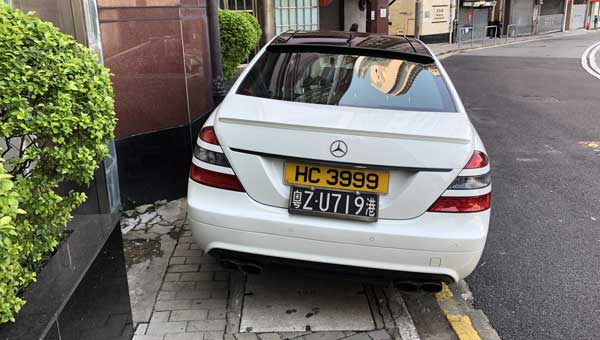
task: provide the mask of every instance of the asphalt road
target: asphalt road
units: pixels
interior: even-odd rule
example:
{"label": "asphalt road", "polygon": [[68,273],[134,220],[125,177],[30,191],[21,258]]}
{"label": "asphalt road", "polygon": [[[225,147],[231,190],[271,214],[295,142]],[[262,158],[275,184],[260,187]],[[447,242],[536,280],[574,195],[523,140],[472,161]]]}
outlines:
{"label": "asphalt road", "polygon": [[475,51],[449,57],[443,62],[463,99],[466,107],[486,146],[492,160],[493,196],[493,212],[486,249],[478,268],[467,280],[474,295],[477,307],[483,309],[503,339],[600,339],[600,147],[584,143],[600,140],[600,81],[585,72],[581,66],[580,58],[585,48],[600,40],[600,34],[594,33]]}

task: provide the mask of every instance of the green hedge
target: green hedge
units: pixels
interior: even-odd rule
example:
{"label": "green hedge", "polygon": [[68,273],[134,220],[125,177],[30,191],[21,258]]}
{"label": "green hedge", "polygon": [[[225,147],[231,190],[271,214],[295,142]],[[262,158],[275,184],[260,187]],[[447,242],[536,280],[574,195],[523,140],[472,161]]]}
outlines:
{"label": "green hedge", "polygon": [[253,16],[247,13],[237,11],[225,10],[219,10],[220,37],[223,65],[223,75],[225,79],[231,78],[236,72],[237,68],[250,54],[253,49],[257,47],[262,33],[257,19]]}
{"label": "green hedge", "polygon": [[[112,139],[116,122],[114,110],[113,92],[108,69],[99,64],[97,56],[89,49],[79,44],[70,36],[60,33],[56,27],[33,16],[11,8],[0,0],[0,146],[7,174],[12,175],[14,187],[2,193],[2,199],[16,200],[26,213],[15,215],[14,204],[12,210],[0,212],[11,221],[0,236],[0,253],[1,265],[11,269],[2,271],[0,278],[0,323],[10,321],[23,303],[15,296],[31,282],[43,259],[55,249],[63,235],[65,225],[72,217],[72,211],[85,200],[85,194],[74,191],[60,194],[59,188],[69,183],[84,184],[90,181],[98,164],[108,153],[106,142]],[[5,174],[2,189],[9,187]]]}
{"label": "green hedge", "polygon": [[19,214],[24,214],[23,210],[19,209],[18,195],[14,189],[14,185],[11,180],[11,176],[6,173],[0,158],[0,299],[0,321],[4,322],[8,320],[13,320],[12,316],[13,312],[21,308],[24,303],[22,299],[17,296],[17,288],[30,282],[34,279],[34,274],[27,270],[20,262],[23,251],[23,247],[19,241],[20,236],[15,222]]}

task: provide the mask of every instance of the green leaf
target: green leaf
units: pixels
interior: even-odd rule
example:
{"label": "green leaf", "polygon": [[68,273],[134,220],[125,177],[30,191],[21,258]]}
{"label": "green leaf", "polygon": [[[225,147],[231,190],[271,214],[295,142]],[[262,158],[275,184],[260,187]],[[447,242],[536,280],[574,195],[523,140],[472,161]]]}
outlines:
{"label": "green leaf", "polygon": [[114,138],[113,132],[116,124],[114,109],[114,94],[110,81],[110,71],[98,62],[98,57],[89,49],[79,44],[71,37],[62,33],[53,25],[43,21],[31,14],[26,14],[0,1],[0,140],[10,140],[2,145],[12,149],[5,153],[11,157],[5,161],[0,159],[0,323],[11,321],[25,302],[18,294],[36,278],[31,269],[39,267],[39,261],[54,250],[62,237],[64,227],[71,219],[73,210],[86,199],[79,191],[63,193],[57,189],[67,183],[85,184],[91,180],[98,163],[107,156],[106,142]]}

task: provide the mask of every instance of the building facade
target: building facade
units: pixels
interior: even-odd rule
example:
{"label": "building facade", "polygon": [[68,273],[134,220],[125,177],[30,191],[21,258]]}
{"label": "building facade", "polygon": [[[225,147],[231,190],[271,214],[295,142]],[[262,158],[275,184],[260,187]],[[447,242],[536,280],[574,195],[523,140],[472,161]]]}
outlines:
{"label": "building facade", "polygon": [[98,13],[105,63],[113,73],[112,80],[116,95],[115,108],[119,120],[116,130],[116,146],[122,195],[125,204],[177,198],[185,195],[190,161],[197,132],[204,118],[214,107],[212,92],[213,78],[208,10],[209,0],[160,0],[146,1],[124,0],[97,0]]}
{"label": "building facade", "polygon": [[567,30],[573,30],[585,28],[586,17],[588,4],[587,5],[587,0],[567,0],[567,8],[565,28]]}
{"label": "building facade", "polygon": [[468,41],[472,39],[480,40],[485,36],[492,39],[495,31],[496,36],[508,35],[512,37],[519,36],[541,34],[566,30],[574,30],[586,27],[586,23],[592,22],[594,15],[600,14],[600,0],[543,0],[406,0],[402,1],[390,1],[389,8],[390,34],[413,36],[415,28],[415,16],[417,1],[420,5],[420,24],[419,29],[421,41],[430,42],[447,42]]}
{"label": "building facade", "polygon": [[4,0],[14,7],[33,12],[42,19],[53,22],[60,30],[93,49],[110,69],[115,93],[115,109],[118,121],[115,133],[116,139],[110,145],[111,157],[105,161],[96,176],[96,182],[87,190],[90,203],[101,191],[96,185],[108,186],[109,196],[95,199],[115,210],[122,205],[182,197],[186,194],[189,166],[197,132],[204,119],[214,109],[213,90],[213,61],[211,57],[211,38],[216,34],[209,31],[209,11],[210,3],[217,9],[219,1],[193,0],[154,0],[148,1],[122,0]]}
{"label": "building facade", "polygon": [[[35,15],[43,20],[51,22],[64,33],[73,36],[77,41],[93,50],[103,63],[103,51],[98,20],[98,13],[95,0],[5,0],[8,4],[25,12],[35,12]],[[88,188],[77,188],[78,190],[85,191],[88,199],[77,211],[78,214],[93,213],[110,213],[118,211],[121,207],[121,195],[115,142],[109,141],[109,157],[102,162],[96,172],[93,180]],[[60,188],[65,191],[71,188]]]}
{"label": "building facade", "polygon": [[219,3],[222,9],[242,10],[254,14],[258,19],[264,34],[262,42],[265,43],[277,34],[290,30],[336,30],[349,31],[355,23],[358,32],[370,32],[386,34],[388,30],[388,0],[274,0],[252,1],[248,3],[246,7],[237,5],[235,1],[230,0]]}
{"label": "building facade", "polygon": [[[113,73],[118,123],[115,142],[110,144],[112,157],[103,163],[95,184],[109,188],[108,196],[100,197],[98,188],[92,187],[88,196],[97,197],[97,202],[109,210],[124,205],[181,197],[186,194],[189,165],[198,130],[217,102],[222,87],[217,8],[244,11],[256,16],[263,29],[263,44],[279,33],[289,30],[350,30],[353,25],[358,31],[413,36],[416,0],[137,0],[2,0],[25,11],[35,11],[41,18],[52,22],[65,32],[96,51]],[[456,41],[456,35],[473,29],[473,38],[488,33],[485,26],[494,25],[504,34],[518,35],[537,34],[567,29],[579,29],[590,23],[595,15],[600,14],[598,0],[551,0],[421,0],[421,38],[427,42]]]}
{"label": "building facade", "polygon": [[[444,42],[448,42],[451,35],[454,16],[454,4],[452,0],[420,0],[421,4],[422,18],[420,28],[420,39],[427,43]],[[392,2],[389,7],[390,15],[390,26],[389,33],[393,35],[399,35],[414,36],[415,24],[415,20],[416,0],[401,0]]]}

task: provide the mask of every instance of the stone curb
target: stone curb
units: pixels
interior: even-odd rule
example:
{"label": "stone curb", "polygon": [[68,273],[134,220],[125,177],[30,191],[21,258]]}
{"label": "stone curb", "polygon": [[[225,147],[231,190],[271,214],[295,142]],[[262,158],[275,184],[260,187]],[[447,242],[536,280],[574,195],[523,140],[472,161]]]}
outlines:
{"label": "stone curb", "polygon": [[440,307],[445,314],[450,324],[457,336],[461,340],[500,340],[500,338],[487,317],[482,311],[474,308],[473,303],[473,296],[464,280],[450,286],[444,285],[444,289],[439,293],[436,294],[436,298]]}

